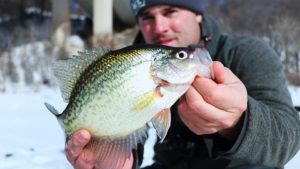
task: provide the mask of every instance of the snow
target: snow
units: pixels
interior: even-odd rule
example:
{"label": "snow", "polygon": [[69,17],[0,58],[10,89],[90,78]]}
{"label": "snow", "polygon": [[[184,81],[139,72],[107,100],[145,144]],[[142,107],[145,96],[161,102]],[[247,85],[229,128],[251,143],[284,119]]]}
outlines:
{"label": "snow", "polygon": [[[294,87],[290,86],[289,88],[289,92],[290,91],[293,102],[294,105],[296,106],[300,106],[300,87]],[[285,169],[298,169],[300,165],[300,151],[298,151],[298,152],[293,159],[288,162],[288,163],[285,167]]]}
{"label": "snow", "polygon": [[1,132],[0,141],[0,169],[19,169],[17,168],[44,169],[57,168],[66,169],[71,168],[68,162],[67,162],[63,153],[64,145],[64,135],[55,118],[45,107],[43,103],[47,101],[55,104],[59,109],[63,109],[64,105],[58,90],[54,89],[46,88],[37,93],[27,90],[15,92],[1,93],[0,96],[1,110],[0,134]]}
{"label": "snow", "polygon": [[[31,91],[30,89],[25,88],[21,90],[9,90],[9,92],[4,93],[0,93],[0,98],[1,108],[0,112],[1,116],[0,123],[0,169],[22,169],[26,168],[31,169],[72,169],[65,157],[64,152],[64,143],[65,145],[64,134],[55,117],[48,111],[44,105],[44,102],[48,102],[56,107],[58,111],[62,111],[66,105],[63,101],[59,90],[55,88],[42,87],[38,92]],[[152,163],[151,157],[154,153],[151,148],[147,148],[145,151],[145,160],[143,165],[148,165]],[[154,129],[149,129],[150,136],[146,143],[147,147],[151,147],[155,143]]]}
{"label": "snow", "polygon": [[[1,107],[0,112],[1,116],[0,121],[0,169],[22,169],[26,168],[35,169],[70,169],[72,168],[66,159],[64,153],[64,134],[54,116],[48,111],[44,105],[44,102],[48,102],[56,107],[58,111],[62,111],[66,105],[62,100],[60,92],[57,88],[40,87],[39,91],[36,92],[27,88],[24,88],[16,90],[9,90],[5,93],[0,93],[0,101]],[[155,141],[154,128],[149,131],[151,133],[149,138],[146,143],[144,166],[148,165],[152,163],[152,157],[154,153],[152,147]],[[297,169],[300,165],[300,152],[286,165],[286,169]],[[293,100],[296,105],[300,105],[300,88],[290,87]]]}

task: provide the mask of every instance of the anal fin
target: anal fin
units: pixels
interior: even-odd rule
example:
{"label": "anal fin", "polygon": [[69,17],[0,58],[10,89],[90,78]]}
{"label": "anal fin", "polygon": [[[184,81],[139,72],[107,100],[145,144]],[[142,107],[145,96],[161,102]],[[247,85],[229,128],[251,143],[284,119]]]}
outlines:
{"label": "anal fin", "polygon": [[147,138],[147,132],[148,126],[144,126],[131,134],[129,136],[120,138],[99,138],[93,135],[90,141],[86,147],[88,149],[95,155],[97,163],[96,164],[97,168],[104,169],[121,169],[124,165],[127,159],[129,159],[131,155],[133,149],[136,149],[138,143],[140,143],[144,144],[144,143]]}

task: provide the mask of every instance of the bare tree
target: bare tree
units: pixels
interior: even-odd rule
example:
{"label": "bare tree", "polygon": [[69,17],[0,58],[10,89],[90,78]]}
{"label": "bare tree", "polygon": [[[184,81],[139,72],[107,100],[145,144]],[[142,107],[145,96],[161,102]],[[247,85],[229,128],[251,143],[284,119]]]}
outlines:
{"label": "bare tree", "polygon": [[299,13],[300,5],[300,1],[296,0],[250,0],[246,1],[234,0],[224,0],[222,4],[217,0],[210,0],[207,10],[208,13],[218,18],[224,31],[246,34],[249,34],[268,39],[271,45],[280,56],[286,67],[286,72],[290,74],[296,74],[300,80],[299,66],[300,37],[300,17]]}

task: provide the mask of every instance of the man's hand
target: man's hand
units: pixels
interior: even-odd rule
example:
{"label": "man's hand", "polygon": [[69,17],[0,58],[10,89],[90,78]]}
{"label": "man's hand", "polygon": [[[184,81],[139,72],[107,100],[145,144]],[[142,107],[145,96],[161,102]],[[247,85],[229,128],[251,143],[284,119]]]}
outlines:
{"label": "man's hand", "polygon": [[196,134],[201,135],[206,134],[219,133],[229,140],[234,141],[239,133],[241,127],[243,114],[247,107],[247,92],[244,85],[229,69],[224,67],[222,63],[214,61],[212,68],[215,77],[214,81],[208,78],[196,77],[192,85],[180,100],[178,107],[179,115],[187,127]]}
{"label": "man's hand", "polygon": [[[86,144],[87,145],[91,138],[91,136],[89,132],[85,130],[82,129],[74,133],[68,142],[65,148],[66,156],[68,160],[72,165],[75,169],[96,169],[97,167],[97,160],[93,154],[92,153],[92,152],[87,149],[85,149]],[[131,155],[129,159],[126,160],[123,169],[131,169],[133,164],[133,155]]]}

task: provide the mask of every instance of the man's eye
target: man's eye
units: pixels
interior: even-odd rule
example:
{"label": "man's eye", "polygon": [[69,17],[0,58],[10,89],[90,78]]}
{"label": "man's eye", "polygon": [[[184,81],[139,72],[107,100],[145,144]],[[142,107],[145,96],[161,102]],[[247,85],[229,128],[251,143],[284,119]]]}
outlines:
{"label": "man's eye", "polygon": [[141,16],[141,20],[144,21],[152,20],[154,18],[150,16]]}
{"label": "man's eye", "polygon": [[171,15],[177,12],[177,10],[175,9],[170,9],[166,11],[165,14],[167,16]]}

